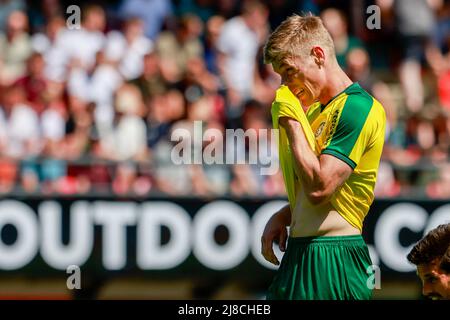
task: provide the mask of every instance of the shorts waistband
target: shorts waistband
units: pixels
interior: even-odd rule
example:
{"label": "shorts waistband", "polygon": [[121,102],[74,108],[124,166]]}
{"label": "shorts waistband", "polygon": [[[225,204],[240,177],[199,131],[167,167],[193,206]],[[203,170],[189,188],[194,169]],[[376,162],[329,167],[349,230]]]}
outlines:
{"label": "shorts waistband", "polygon": [[362,235],[347,235],[343,236],[319,236],[297,237],[289,237],[288,241],[293,244],[295,243],[300,244],[311,244],[315,243],[319,244],[341,244],[345,245],[358,244],[365,243]]}

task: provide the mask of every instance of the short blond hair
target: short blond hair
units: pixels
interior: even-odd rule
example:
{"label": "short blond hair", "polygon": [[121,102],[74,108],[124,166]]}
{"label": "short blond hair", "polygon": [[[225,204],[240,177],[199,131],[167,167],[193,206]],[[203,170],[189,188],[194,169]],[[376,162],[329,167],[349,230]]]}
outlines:
{"label": "short blond hair", "polygon": [[264,63],[268,64],[273,63],[280,63],[283,59],[297,56],[306,57],[310,55],[313,46],[319,46],[324,49],[325,53],[330,57],[335,58],[335,51],[333,41],[329,33],[325,27],[320,17],[308,13],[302,16],[295,14],[289,17],[281,23],[269,37],[264,47]]}

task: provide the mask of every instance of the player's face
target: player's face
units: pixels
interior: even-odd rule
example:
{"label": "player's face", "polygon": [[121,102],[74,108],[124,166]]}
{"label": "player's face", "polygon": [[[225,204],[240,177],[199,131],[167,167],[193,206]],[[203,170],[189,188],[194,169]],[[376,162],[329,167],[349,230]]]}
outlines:
{"label": "player's face", "polygon": [[289,59],[285,59],[280,63],[273,66],[275,71],[281,76],[283,84],[287,85],[291,91],[299,100],[304,107],[308,107],[313,103],[318,100],[319,96],[324,84],[323,77],[323,68],[319,68],[317,64],[314,61],[313,57],[304,58],[299,57]]}
{"label": "player's face", "polygon": [[419,265],[417,268],[417,272],[422,282],[422,291],[423,295],[429,298],[433,299],[446,300],[450,300],[450,274],[445,273],[444,271],[439,268],[437,262],[432,263]]}

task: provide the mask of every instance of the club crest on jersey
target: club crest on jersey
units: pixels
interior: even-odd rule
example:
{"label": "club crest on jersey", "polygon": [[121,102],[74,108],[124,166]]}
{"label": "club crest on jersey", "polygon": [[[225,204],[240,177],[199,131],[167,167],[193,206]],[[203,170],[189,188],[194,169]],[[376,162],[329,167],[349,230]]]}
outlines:
{"label": "club crest on jersey", "polygon": [[316,138],[320,136],[323,131],[323,130],[325,126],[325,121],[324,121],[321,123],[320,124],[315,133],[315,136]]}

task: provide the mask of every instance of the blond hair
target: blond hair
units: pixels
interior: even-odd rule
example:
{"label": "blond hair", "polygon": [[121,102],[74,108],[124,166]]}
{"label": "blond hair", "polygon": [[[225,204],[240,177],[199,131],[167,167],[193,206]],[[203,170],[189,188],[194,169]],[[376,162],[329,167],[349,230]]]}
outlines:
{"label": "blond hair", "polygon": [[335,59],[335,51],[333,41],[329,33],[326,29],[320,17],[313,15],[310,13],[302,16],[295,14],[289,17],[281,23],[269,37],[264,48],[264,63],[268,64],[273,63],[279,63],[286,58],[291,58],[296,56],[305,57],[309,56],[313,46],[319,46],[325,51],[326,55]]}

